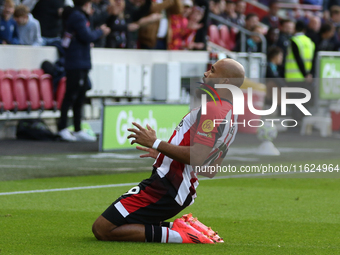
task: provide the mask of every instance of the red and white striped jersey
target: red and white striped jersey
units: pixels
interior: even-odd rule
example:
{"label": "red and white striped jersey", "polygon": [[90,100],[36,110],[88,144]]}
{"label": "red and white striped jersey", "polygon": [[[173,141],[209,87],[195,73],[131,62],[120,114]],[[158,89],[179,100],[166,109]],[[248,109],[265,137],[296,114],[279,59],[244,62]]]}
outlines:
{"label": "red and white striped jersey", "polygon": [[[222,107],[219,101],[216,106],[211,100],[207,104],[207,114],[202,116],[200,107],[194,109],[184,117],[174,131],[168,142],[174,145],[183,146],[191,146],[195,143],[203,144],[211,147],[212,149],[204,164],[208,166],[221,157],[225,157],[229,146],[234,141],[237,130],[237,125],[233,124],[237,122],[237,115],[233,115],[232,110],[232,104],[228,101],[222,99]],[[160,177],[164,177],[168,179],[177,191],[176,197],[174,198],[179,205],[183,205],[189,195],[191,195],[193,204],[196,194],[196,190],[198,183],[197,175],[194,171],[192,166],[178,162],[160,153],[155,161],[154,165]],[[218,119],[220,124],[213,124]]]}

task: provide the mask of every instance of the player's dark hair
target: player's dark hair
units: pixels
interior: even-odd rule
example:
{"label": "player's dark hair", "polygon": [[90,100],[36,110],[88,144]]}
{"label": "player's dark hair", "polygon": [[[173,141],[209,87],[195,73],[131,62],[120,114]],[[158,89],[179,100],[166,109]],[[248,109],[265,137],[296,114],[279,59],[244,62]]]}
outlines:
{"label": "player's dark hair", "polygon": [[258,15],[254,13],[250,13],[246,15],[245,20],[247,21],[253,17],[258,16]]}
{"label": "player's dark hair", "polygon": [[77,6],[81,7],[85,5],[87,3],[92,1],[90,0],[73,0],[74,5]]}
{"label": "player's dark hair", "polygon": [[281,48],[275,46],[271,47],[268,51],[267,56],[267,60],[270,61],[274,58],[281,53],[283,54],[283,50]]}

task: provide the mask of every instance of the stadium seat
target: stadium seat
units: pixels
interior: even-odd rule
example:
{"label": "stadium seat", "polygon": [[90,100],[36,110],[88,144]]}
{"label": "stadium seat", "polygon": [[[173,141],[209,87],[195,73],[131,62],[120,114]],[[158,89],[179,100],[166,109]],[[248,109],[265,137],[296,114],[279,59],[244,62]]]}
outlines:
{"label": "stadium seat", "polygon": [[1,101],[0,105],[3,111],[4,110],[12,110],[16,111],[17,109],[17,105],[14,99],[12,89],[12,80],[10,76],[6,76],[6,75],[2,77],[0,81],[0,101]]}
{"label": "stadium seat", "polygon": [[2,70],[0,70],[0,80],[4,75],[4,71]]}
{"label": "stadium seat", "polygon": [[30,111],[30,104],[28,101],[28,99],[26,91],[26,78],[23,76],[19,75],[12,78],[12,88],[15,100],[16,100],[17,104],[18,110],[26,110]]}
{"label": "stadium seat", "polygon": [[232,50],[235,46],[236,44],[236,41],[237,33],[235,29],[232,28],[229,30],[230,34],[230,39],[231,44],[230,46]]}
{"label": "stadium seat", "polygon": [[41,69],[35,69],[31,71],[33,72],[31,73],[38,75],[39,77],[43,75],[44,75],[44,71]]}
{"label": "stadium seat", "polygon": [[219,32],[221,40],[220,42],[221,46],[229,50],[231,50],[230,45],[230,39],[231,41],[229,29],[226,25],[221,25],[217,28],[219,28]]}
{"label": "stadium seat", "polygon": [[61,106],[63,101],[64,95],[66,91],[66,77],[63,77],[60,81],[58,85],[57,91],[56,93],[57,109],[61,110]]}
{"label": "stadium seat", "polygon": [[6,71],[5,69],[5,74],[8,74],[14,77],[16,76],[18,72],[16,70],[12,69],[7,69]]}
{"label": "stadium seat", "polygon": [[43,101],[44,109],[47,110],[51,109],[56,110],[57,106],[55,100],[54,102],[53,89],[52,77],[51,76],[47,74],[43,74],[40,78],[39,88],[40,92],[40,96],[42,103]]}
{"label": "stadium seat", "polygon": [[31,75],[31,71],[27,69],[20,69],[18,72],[18,74],[20,74],[28,77],[29,76]]}
{"label": "stadium seat", "polygon": [[39,85],[39,77],[36,75],[32,75],[27,79],[26,90],[28,99],[32,110],[38,110],[41,106],[42,105],[40,100]]}
{"label": "stadium seat", "polygon": [[208,32],[209,36],[209,39],[211,42],[219,45],[220,43],[220,38],[218,29],[216,25],[210,25],[209,28]]}

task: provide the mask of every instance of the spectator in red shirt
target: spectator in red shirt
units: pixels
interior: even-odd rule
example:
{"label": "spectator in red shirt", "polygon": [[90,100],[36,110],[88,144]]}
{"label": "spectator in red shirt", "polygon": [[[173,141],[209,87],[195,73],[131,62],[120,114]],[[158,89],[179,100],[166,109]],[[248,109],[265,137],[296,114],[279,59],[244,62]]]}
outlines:
{"label": "spectator in red shirt", "polygon": [[183,4],[184,8],[183,13],[179,15],[172,15],[171,19],[172,39],[169,45],[169,49],[173,50],[190,49],[204,49],[204,43],[198,43],[194,42],[194,38],[197,30],[203,26],[203,25],[199,23],[202,18],[204,13],[203,9],[197,6],[193,7],[193,4],[191,0],[183,0]]}

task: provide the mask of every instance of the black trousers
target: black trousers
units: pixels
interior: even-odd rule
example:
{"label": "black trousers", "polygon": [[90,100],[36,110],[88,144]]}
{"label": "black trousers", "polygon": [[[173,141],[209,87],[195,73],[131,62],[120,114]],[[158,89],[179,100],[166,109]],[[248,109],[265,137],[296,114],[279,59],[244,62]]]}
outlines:
{"label": "black trousers", "polygon": [[66,70],[66,77],[67,78],[66,85],[66,90],[62,104],[61,109],[61,116],[59,120],[58,127],[59,131],[66,128],[68,116],[67,115],[68,111],[72,106],[73,110],[73,114],[74,126],[76,132],[81,130],[81,123],[82,107],[86,96],[86,92],[89,88],[89,84],[88,74],[89,70],[76,69],[74,70]]}

